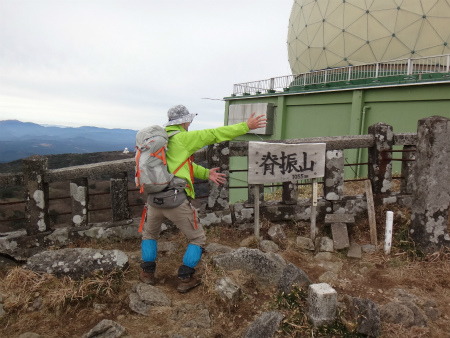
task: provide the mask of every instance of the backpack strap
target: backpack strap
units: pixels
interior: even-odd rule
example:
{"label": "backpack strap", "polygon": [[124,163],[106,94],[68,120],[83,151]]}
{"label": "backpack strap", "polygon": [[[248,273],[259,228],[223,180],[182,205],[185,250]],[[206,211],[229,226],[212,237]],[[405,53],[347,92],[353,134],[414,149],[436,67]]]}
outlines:
{"label": "backpack strap", "polygon": [[136,171],[135,175],[136,179],[136,186],[139,186],[140,184],[140,179],[139,181],[140,176],[139,161],[139,157],[140,159],[141,152],[140,148],[137,148],[136,163]]}
{"label": "backpack strap", "polygon": [[162,160],[165,166],[166,165],[167,165],[165,154],[165,146],[164,146],[154,153],[151,153],[150,156],[153,156]]}
{"label": "backpack strap", "polygon": [[[190,174],[191,182],[194,182],[194,177],[192,161],[193,163],[193,157],[192,155],[186,159],[173,173],[175,175],[186,163],[187,162],[189,166],[189,170]],[[189,185],[187,183],[187,187],[190,189],[191,189]]]}

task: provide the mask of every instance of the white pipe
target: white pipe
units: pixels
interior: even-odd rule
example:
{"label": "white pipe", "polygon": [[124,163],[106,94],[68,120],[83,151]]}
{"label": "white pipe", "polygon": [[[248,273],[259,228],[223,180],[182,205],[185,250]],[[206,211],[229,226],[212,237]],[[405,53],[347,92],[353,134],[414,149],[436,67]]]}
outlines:
{"label": "white pipe", "polygon": [[384,250],[386,255],[390,254],[392,242],[393,219],[393,212],[391,211],[387,211],[386,216],[386,222],[385,237],[385,241]]}

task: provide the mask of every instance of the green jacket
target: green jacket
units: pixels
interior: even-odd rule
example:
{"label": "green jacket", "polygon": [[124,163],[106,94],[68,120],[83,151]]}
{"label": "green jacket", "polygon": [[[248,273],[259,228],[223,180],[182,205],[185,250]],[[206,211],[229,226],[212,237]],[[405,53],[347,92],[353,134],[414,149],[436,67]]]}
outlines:
{"label": "green jacket", "polygon": [[[190,131],[185,131],[181,125],[175,125],[164,127],[169,134],[174,131],[181,131],[169,138],[168,147],[166,158],[169,172],[173,173],[180,165],[196,151],[208,145],[225,141],[231,140],[238,136],[246,134],[249,130],[248,126],[246,122],[242,122],[234,125],[220,127],[213,129],[209,129]],[[175,175],[176,176],[184,179],[188,182],[189,188],[186,188],[186,194],[192,198],[195,198],[195,194],[189,168],[189,164],[186,162]],[[193,170],[193,176],[198,179],[207,180],[209,177],[209,169],[203,167],[192,162]]]}

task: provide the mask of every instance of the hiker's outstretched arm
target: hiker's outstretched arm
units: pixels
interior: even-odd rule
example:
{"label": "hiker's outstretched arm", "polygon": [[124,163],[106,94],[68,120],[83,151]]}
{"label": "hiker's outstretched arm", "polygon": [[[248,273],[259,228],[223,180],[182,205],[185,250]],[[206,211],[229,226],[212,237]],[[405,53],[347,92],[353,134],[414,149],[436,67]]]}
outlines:
{"label": "hiker's outstretched arm", "polygon": [[255,116],[255,112],[253,112],[251,116],[248,118],[247,123],[248,126],[250,130],[258,129],[264,127],[267,123],[267,119],[264,115],[260,115],[256,117]]}
{"label": "hiker's outstretched arm", "polygon": [[213,168],[209,170],[209,180],[210,180],[219,186],[220,184],[224,184],[226,181],[226,175],[222,173],[221,173],[217,171],[221,168],[216,167],[218,168]]}

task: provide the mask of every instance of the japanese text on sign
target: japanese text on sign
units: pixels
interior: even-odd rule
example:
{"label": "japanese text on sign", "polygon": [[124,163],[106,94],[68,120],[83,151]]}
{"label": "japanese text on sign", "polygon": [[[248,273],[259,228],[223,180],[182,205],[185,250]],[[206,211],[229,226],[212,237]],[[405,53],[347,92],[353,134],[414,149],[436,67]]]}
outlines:
{"label": "japanese text on sign", "polygon": [[275,182],[294,181],[324,176],[324,171],[325,153],[326,143],[321,143],[289,144],[256,142],[249,142],[249,161],[248,182],[252,184],[257,184]]}

